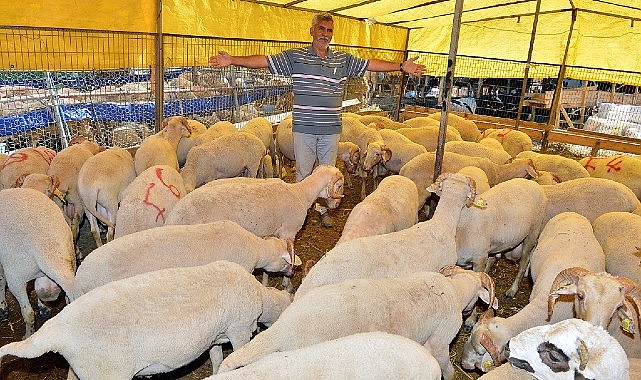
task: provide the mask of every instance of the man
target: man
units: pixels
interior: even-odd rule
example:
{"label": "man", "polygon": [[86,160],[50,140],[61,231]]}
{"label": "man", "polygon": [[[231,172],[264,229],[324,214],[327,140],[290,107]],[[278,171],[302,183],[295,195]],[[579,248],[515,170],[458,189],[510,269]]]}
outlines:
{"label": "man", "polygon": [[[425,67],[414,62],[418,57],[399,63],[373,59],[367,60],[356,57],[350,54],[331,50],[329,44],[333,35],[333,19],[330,13],[321,13],[314,16],[310,32],[313,39],[309,47],[290,49],[275,55],[232,56],[223,51],[209,59],[213,67],[224,67],[234,65],[250,68],[268,68],[272,74],[291,76],[293,80],[294,103],[293,108],[293,121],[294,151],[296,162],[296,180],[300,181],[311,173],[316,164],[335,165],[342,124],[340,115],[344,84],[348,77],[362,77],[366,70],[377,72],[403,71],[420,77]],[[331,228],[333,223],[327,212],[327,208],[316,204],[315,208],[319,211],[322,225]]]}

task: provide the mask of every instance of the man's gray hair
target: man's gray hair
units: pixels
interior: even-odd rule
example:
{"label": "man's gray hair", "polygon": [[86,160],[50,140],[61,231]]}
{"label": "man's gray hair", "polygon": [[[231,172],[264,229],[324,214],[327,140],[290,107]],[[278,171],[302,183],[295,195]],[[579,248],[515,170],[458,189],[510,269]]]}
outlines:
{"label": "man's gray hair", "polygon": [[333,17],[330,13],[326,12],[322,12],[315,15],[312,20],[312,27],[315,27],[319,22],[324,21],[328,21],[333,23]]}

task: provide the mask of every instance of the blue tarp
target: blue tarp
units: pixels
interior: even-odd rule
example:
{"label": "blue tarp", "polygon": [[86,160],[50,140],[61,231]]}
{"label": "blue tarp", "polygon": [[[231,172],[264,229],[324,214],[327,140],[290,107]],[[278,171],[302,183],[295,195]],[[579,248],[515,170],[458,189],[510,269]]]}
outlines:
{"label": "blue tarp", "polygon": [[[133,103],[84,103],[59,106],[60,114],[64,121],[88,119],[96,121],[139,122],[147,122],[153,125],[155,117],[155,104],[151,102],[135,102]],[[200,114],[209,113],[220,110],[232,108],[234,104],[232,94],[198,99],[182,99],[164,103],[164,116]],[[24,113],[0,118],[0,136],[6,136],[34,129],[43,128],[50,124],[54,123],[54,118],[49,109],[41,109]],[[293,91],[291,84],[281,86],[267,86],[254,88],[249,91],[239,94],[238,99],[239,106],[270,96],[279,96]]]}

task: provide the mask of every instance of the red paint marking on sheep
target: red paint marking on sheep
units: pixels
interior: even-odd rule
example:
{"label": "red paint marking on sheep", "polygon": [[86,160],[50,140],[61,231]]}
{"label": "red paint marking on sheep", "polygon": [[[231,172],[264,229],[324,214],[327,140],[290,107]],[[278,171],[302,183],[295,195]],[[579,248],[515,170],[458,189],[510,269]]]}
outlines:
{"label": "red paint marking on sheep", "polygon": [[611,160],[606,163],[607,171],[609,174],[612,169],[616,172],[622,171],[621,170],[621,166],[620,166],[623,161],[623,160],[622,156],[616,156]]}
{"label": "red paint marking on sheep", "polygon": [[34,149],[34,151],[44,159],[47,163],[48,164],[50,164],[56,154],[55,151],[54,151],[47,149]]}
{"label": "red paint marking on sheep", "polygon": [[162,173],[163,169],[161,168],[156,168],[155,172],[157,177],[162,184],[164,186],[175,196],[178,198],[182,197],[181,196],[180,191],[177,189],[175,185],[169,184],[164,181],[162,177]]}
{"label": "red paint marking on sheep", "polygon": [[24,152],[16,152],[12,154],[8,156],[8,157],[5,161],[2,166],[2,169],[11,164],[26,161],[29,157],[28,153]]}
{"label": "red paint marking on sheep", "polygon": [[162,208],[157,205],[149,200],[150,194],[151,194],[151,190],[155,187],[156,184],[154,182],[150,182],[147,187],[145,197],[143,200],[143,203],[154,208],[158,211],[155,221],[158,222],[158,221],[161,216],[164,224],[165,218],[165,214],[166,208]]}
{"label": "red paint marking on sheep", "polygon": [[592,161],[596,159],[595,157],[588,157],[588,159],[584,166],[587,169],[585,170],[590,169],[596,171],[596,166],[591,164]]}
{"label": "red paint marking on sheep", "polygon": [[497,134],[497,138],[498,137],[502,139],[505,138],[506,135],[514,129],[510,128],[505,128],[502,131]]}

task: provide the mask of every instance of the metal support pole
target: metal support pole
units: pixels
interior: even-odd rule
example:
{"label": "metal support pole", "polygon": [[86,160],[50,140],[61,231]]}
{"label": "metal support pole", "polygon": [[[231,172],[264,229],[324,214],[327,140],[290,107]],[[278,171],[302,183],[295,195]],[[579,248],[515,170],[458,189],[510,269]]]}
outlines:
{"label": "metal support pole", "polygon": [[60,138],[63,149],[68,146],[68,141],[71,139],[70,132],[62,118],[60,111],[60,107],[59,96],[56,89],[52,79],[50,71],[46,71],[46,79],[47,87],[51,101],[50,106],[53,112],[54,119],[58,127],[60,134],[61,138]]}
{"label": "metal support pole", "polygon": [[[447,70],[444,80],[443,90],[440,94],[442,104],[441,109],[441,116],[435,162],[433,181],[441,174],[448,119],[448,112],[451,99],[451,91],[455,69],[457,51],[460,32],[463,4],[463,0],[456,0],[453,22]],[[436,206],[434,202],[431,202],[428,214],[429,219],[432,215]]]}
{"label": "metal support pole", "polygon": [[157,30],[155,42],[155,70],[151,70],[154,77],[155,83],[154,89],[155,93],[155,131],[159,132],[161,128],[164,112],[164,63],[163,42],[162,19],[162,0],[157,0]]}
{"label": "metal support pole", "polygon": [[535,39],[539,16],[541,3],[541,0],[537,0],[536,8],[533,23],[531,36],[530,43],[526,65],[524,73],[524,77],[522,86],[521,91],[519,104],[517,113],[517,117],[515,125],[515,129],[519,129],[522,112],[523,105],[525,94],[527,90],[527,83],[529,76],[529,72]]}

